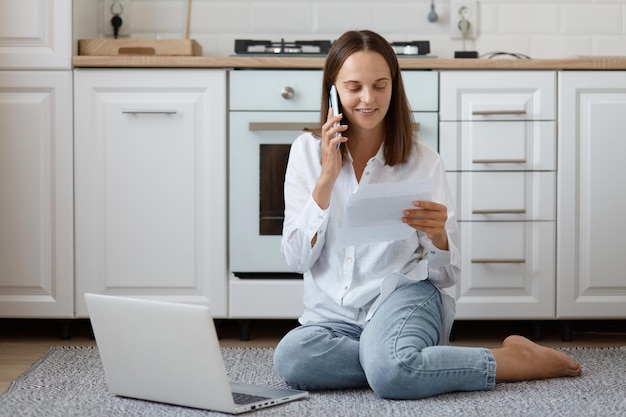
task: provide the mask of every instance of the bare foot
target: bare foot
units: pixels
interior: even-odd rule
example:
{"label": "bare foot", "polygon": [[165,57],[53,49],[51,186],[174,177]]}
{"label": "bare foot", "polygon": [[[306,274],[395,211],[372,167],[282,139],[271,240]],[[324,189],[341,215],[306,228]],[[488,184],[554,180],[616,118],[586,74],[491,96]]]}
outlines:
{"label": "bare foot", "polygon": [[579,363],[565,353],[546,347],[537,344],[524,337],[514,335],[506,338],[503,342],[502,348],[492,349],[496,362],[496,381],[517,381],[543,379],[570,376],[578,376],[583,372]]}

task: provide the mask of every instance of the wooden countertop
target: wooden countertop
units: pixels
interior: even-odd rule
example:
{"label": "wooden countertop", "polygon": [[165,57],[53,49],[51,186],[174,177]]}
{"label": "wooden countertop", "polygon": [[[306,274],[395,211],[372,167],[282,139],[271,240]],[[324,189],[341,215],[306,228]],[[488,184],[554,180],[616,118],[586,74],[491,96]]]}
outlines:
{"label": "wooden countertop", "polygon": [[[114,56],[73,56],[73,67],[90,68],[240,68],[305,69],[319,69],[323,67],[325,58],[307,57],[236,57],[214,56],[165,56],[118,55]],[[461,59],[435,58],[400,58],[400,64],[402,69],[447,70],[597,70],[626,70],[626,57],[608,56],[598,57],[587,56],[561,59]]]}

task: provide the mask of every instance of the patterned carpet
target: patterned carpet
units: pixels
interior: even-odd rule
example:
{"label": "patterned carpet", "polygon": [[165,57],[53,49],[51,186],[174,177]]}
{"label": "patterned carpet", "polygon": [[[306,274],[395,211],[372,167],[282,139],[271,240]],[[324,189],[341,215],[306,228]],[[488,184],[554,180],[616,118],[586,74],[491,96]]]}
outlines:
{"label": "patterned carpet", "polygon": [[[516,383],[499,383],[494,391],[465,393],[453,393],[416,401],[395,401],[379,399],[368,389],[356,390],[312,392],[309,399],[255,411],[254,416],[296,416],[300,417],[341,416],[365,417],[441,416],[568,416],[600,416],[605,417],[626,415],[626,348],[561,348],[583,364],[584,374],[580,377]],[[108,392],[97,348],[87,347],[56,347],[51,349],[0,396],[0,417],[138,416],[167,417],[224,416],[220,413],[117,397]],[[272,349],[247,348],[222,348],[230,380],[277,386],[284,386],[272,366]]]}

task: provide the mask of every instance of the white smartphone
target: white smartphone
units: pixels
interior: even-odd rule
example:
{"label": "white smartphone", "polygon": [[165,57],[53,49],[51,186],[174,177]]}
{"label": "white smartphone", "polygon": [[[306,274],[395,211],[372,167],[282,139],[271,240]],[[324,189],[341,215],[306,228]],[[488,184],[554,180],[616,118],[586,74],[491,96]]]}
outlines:
{"label": "white smartphone", "polygon": [[[329,107],[333,109],[333,116],[340,114],[340,110],[337,92],[335,85],[332,85],[330,89],[329,98]],[[336,137],[340,136],[340,133],[336,133],[334,137]],[[337,143],[337,151],[339,148],[341,143]],[[337,123],[333,126],[337,126],[340,124],[338,123]]]}

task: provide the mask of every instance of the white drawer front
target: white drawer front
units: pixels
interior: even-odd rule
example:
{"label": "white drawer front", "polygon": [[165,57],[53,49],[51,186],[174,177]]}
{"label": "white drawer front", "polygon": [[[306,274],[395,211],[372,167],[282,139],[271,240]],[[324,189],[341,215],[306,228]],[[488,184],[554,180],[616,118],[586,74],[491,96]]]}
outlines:
{"label": "white drawer front", "polygon": [[476,170],[486,171],[515,170],[556,170],[556,121],[495,121],[493,122],[441,122],[440,127],[440,152],[445,162],[446,169],[463,171]]}
{"label": "white drawer front", "polygon": [[[230,110],[239,111],[319,111],[321,102],[322,70],[232,70],[230,74]],[[438,73],[427,71],[403,71],[402,75],[410,106],[413,111],[438,111]],[[282,93],[292,90],[294,96],[286,99]]]}
{"label": "white drawer front", "polygon": [[[230,74],[230,110],[241,111],[294,111],[298,110],[319,111],[321,102],[322,71],[318,70],[232,70]],[[283,93],[287,96],[288,91],[292,91],[294,95],[290,98],[283,97]]]}
{"label": "white drawer front", "polygon": [[402,72],[402,78],[412,111],[429,111],[438,112],[438,98],[439,91],[438,78],[438,72],[424,71],[416,71],[406,70]]}
{"label": "white drawer front", "polygon": [[458,173],[449,173],[451,191],[455,197],[459,220],[473,221],[532,220],[550,221],[555,220],[555,172],[460,172]]}
{"label": "white drawer front", "polygon": [[464,279],[451,291],[457,299],[457,318],[553,318],[555,310],[555,262],[554,258],[555,242],[555,222],[460,222],[463,259],[462,267]]}
{"label": "white drawer front", "polygon": [[441,99],[440,120],[554,120],[556,116],[556,73],[552,71],[443,71],[440,75],[441,88],[440,93]]}

